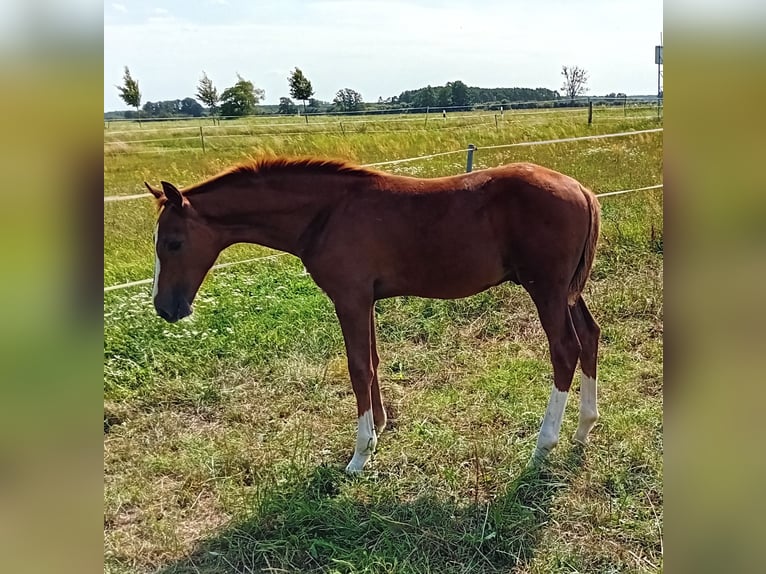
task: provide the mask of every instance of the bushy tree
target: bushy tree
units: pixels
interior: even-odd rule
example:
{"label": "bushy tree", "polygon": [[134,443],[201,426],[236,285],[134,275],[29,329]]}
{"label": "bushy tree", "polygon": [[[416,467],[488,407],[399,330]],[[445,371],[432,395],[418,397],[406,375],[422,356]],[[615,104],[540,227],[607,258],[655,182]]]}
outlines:
{"label": "bushy tree", "polygon": [[209,78],[203,70],[203,76],[200,80],[197,90],[197,98],[210,109],[210,114],[214,116],[217,110],[217,104],[220,99],[218,92]]}
{"label": "bushy tree", "polygon": [[138,113],[141,102],[141,93],[140,93],[138,81],[132,78],[128,66],[124,67],[123,86],[116,86],[120,94],[120,98],[129,106],[136,108],[136,113]]}
{"label": "bushy tree", "polygon": [[193,98],[188,97],[180,101],[180,111],[181,115],[196,117],[201,117],[203,114],[204,109],[203,109],[202,105]]}
{"label": "bushy tree", "polygon": [[588,75],[587,71],[577,66],[562,66],[562,74],[564,77],[564,83],[561,88],[572,103],[577,96],[585,94],[587,91],[587,87]]}
{"label": "bushy tree", "polygon": [[246,80],[237,74],[238,81],[233,86],[226,89],[222,92],[220,100],[221,104],[220,111],[223,116],[244,116],[254,114],[256,105],[265,97],[265,92],[263,89],[255,88],[252,82]]}
{"label": "bushy tree", "polygon": [[447,86],[442,86],[437,91],[437,100],[436,102],[439,107],[448,107],[452,105],[452,93],[451,89]]}
{"label": "bushy tree", "polygon": [[[290,98],[281,97],[279,102],[278,111],[279,114],[288,115],[294,115],[298,112],[298,108]],[[304,114],[305,112],[305,101],[304,103]]]}
{"label": "bushy tree", "polygon": [[314,98],[309,98],[308,104],[307,113],[321,113],[324,107],[330,106],[332,104],[325,102],[323,102]]}
{"label": "bushy tree", "polygon": [[468,88],[466,84],[459,80],[454,82],[448,82],[447,86],[450,90],[451,101],[453,106],[466,106],[470,104],[469,97]]}
{"label": "bushy tree", "polygon": [[415,107],[433,107],[436,103],[436,93],[433,87],[428,84],[426,87],[418,91],[415,95],[413,99],[413,103]]}
{"label": "bushy tree", "polygon": [[349,88],[345,88],[338,91],[333,101],[336,110],[341,111],[355,111],[362,110],[364,106],[361,93]]}
{"label": "bushy tree", "polygon": [[304,112],[304,116],[306,113],[306,100],[310,99],[314,94],[314,91],[311,82],[308,80],[300,69],[296,67],[288,78],[289,87],[291,96],[303,102]]}

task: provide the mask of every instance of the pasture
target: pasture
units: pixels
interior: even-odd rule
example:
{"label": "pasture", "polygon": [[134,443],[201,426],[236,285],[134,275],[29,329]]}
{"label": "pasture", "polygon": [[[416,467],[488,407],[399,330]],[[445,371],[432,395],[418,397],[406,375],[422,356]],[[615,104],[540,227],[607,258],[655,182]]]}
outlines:
{"label": "pasture", "polygon": [[[663,193],[658,189],[602,198],[602,234],[593,272],[584,295],[602,330],[599,370],[600,419],[584,451],[568,443],[577,424],[579,373],[573,385],[559,444],[540,473],[522,472],[533,448],[553,380],[547,344],[531,300],[519,286],[505,284],[465,300],[446,301],[402,297],[378,302],[376,309],[381,386],[390,421],[362,478],[349,478],[342,473],[353,449],[357,418],[340,332],[331,303],[292,256],[286,255],[213,270],[201,288],[192,316],[170,326],[154,314],[149,284],[104,293],[104,519],[106,573],[257,572],[658,572],[662,570],[662,471]],[[144,179],[157,186],[162,178],[183,188],[253,154],[320,155],[373,163],[478,146],[473,169],[529,160],[573,176],[598,194],[662,183],[662,133],[524,147],[482,149],[495,145],[662,127],[653,110],[595,110],[593,126],[587,126],[587,110],[565,110],[536,114],[506,111],[501,121],[480,113],[424,117],[385,116],[354,118],[311,118],[308,128],[292,118],[255,118],[212,125],[208,122],[111,123],[105,131],[104,182],[105,196],[142,194]],[[154,208],[149,198],[104,203],[104,287],[152,277]],[[380,167],[389,172],[430,177],[464,172],[464,152],[423,160]],[[268,248],[239,245],[224,251],[219,263],[274,255]],[[206,152],[200,146],[199,125],[205,126]]]}

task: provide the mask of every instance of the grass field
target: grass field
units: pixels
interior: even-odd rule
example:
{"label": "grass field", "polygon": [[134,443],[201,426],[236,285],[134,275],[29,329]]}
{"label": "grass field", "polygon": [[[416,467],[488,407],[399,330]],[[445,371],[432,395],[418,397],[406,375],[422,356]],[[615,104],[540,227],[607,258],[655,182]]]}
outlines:
{"label": "grass field", "polygon": [[[600,420],[585,451],[568,444],[577,422],[578,383],[574,383],[559,445],[540,473],[522,472],[534,446],[552,378],[546,341],[530,299],[518,286],[504,285],[467,299],[447,302],[404,297],[377,303],[381,386],[391,419],[363,478],[350,479],[341,472],[352,453],[356,426],[355,404],[347,374],[341,334],[331,305],[294,257],[286,256],[214,271],[201,288],[192,317],[171,326],[154,315],[148,285],[104,293],[104,523],[106,572],[517,572],[658,572],[662,570],[662,416],[663,248],[662,189],[603,198],[601,246],[585,296],[602,329],[600,364]],[[428,121],[428,126],[380,120],[330,133],[291,133],[296,126],[259,128],[264,119],[224,127],[232,137],[209,140],[206,154],[193,139],[173,141],[179,124],[152,125],[150,138],[133,125],[120,135],[114,122],[105,132],[104,195],[128,195],[143,192],[143,180],[188,185],[252,154],[323,154],[368,163],[478,146],[475,169],[516,161],[533,161],[574,176],[598,193],[662,183],[662,134],[483,151],[483,146],[658,127],[656,118],[627,119],[620,108],[587,125],[585,112],[519,116],[507,112],[497,127],[477,114]],[[105,203],[105,286],[153,276],[153,207],[147,199]],[[465,171],[464,153],[383,168],[393,172],[429,177]],[[234,246],[219,261],[233,261],[274,253],[256,246]],[[165,142],[114,143],[169,138]]]}

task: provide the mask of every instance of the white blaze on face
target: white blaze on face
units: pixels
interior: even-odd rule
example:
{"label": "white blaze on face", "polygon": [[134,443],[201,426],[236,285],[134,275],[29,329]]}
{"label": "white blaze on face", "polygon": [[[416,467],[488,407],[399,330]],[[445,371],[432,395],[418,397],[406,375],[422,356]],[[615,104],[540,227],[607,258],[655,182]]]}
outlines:
{"label": "white blaze on face", "polygon": [[155,225],[154,235],[155,257],[155,269],[152,294],[152,299],[156,298],[158,291],[158,284],[160,272],[160,262],[159,257],[157,253],[158,231],[159,226],[159,222]]}
{"label": "white blaze on face", "polygon": [[358,420],[358,428],[356,445],[354,454],[345,471],[349,474],[360,474],[364,466],[372,455],[376,448],[377,440],[372,410],[370,409],[365,412]]}

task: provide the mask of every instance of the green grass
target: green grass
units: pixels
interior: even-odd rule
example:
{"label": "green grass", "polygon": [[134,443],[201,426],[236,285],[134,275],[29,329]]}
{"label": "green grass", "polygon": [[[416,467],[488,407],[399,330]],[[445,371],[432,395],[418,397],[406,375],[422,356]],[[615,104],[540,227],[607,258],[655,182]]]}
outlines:
{"label": "green grass", "polygon": [[[105,572],[245,572],[267,570],[293,572],[656,572],[662,570],[662,190],[602,199],[602,241],[586,297],[602,329],[599,401],[602,416],[584,452],[567,443],[577,424],[577,383],[573,387],[559,445],[540,474],[522,473],[533,448],[552,378],[546,342],[531,301],[520,288],[506,284],[467,299],[447,302],[404,297],[377,303],[381,384],[391,420],[363,479],[348,479],[342,472],[354,446],[355,405],[347,375],[341,333],[329,301],[291,256],[214,271],[202,286],[193,317],[169,326],[154,315],[147,285],[105,294],[104,421],[104,504]],[[478,145],[654,127],[654,120],[586,124],[550,116],[546,123],[536,118],[503,127],[466,125],[455,130],[258,137],[207,152],[105,154],[105,195],[140,193],[143,180],[167,179],[183,186],[208,176],[256,149],[287,153],[320,153],[372,162]],[[476,153],[477,168],[520,160],[535,161],[575,176],[598,193],[662,182],[662,134]],[[151,277],[153,208],[147,200],[105,203],[105,285]],[[465,158],[459,155],[391,167],[391,171],[429,176],[462,172]],[[262,248],[241,245],[222,254],[229,261],[271,252]]]}

